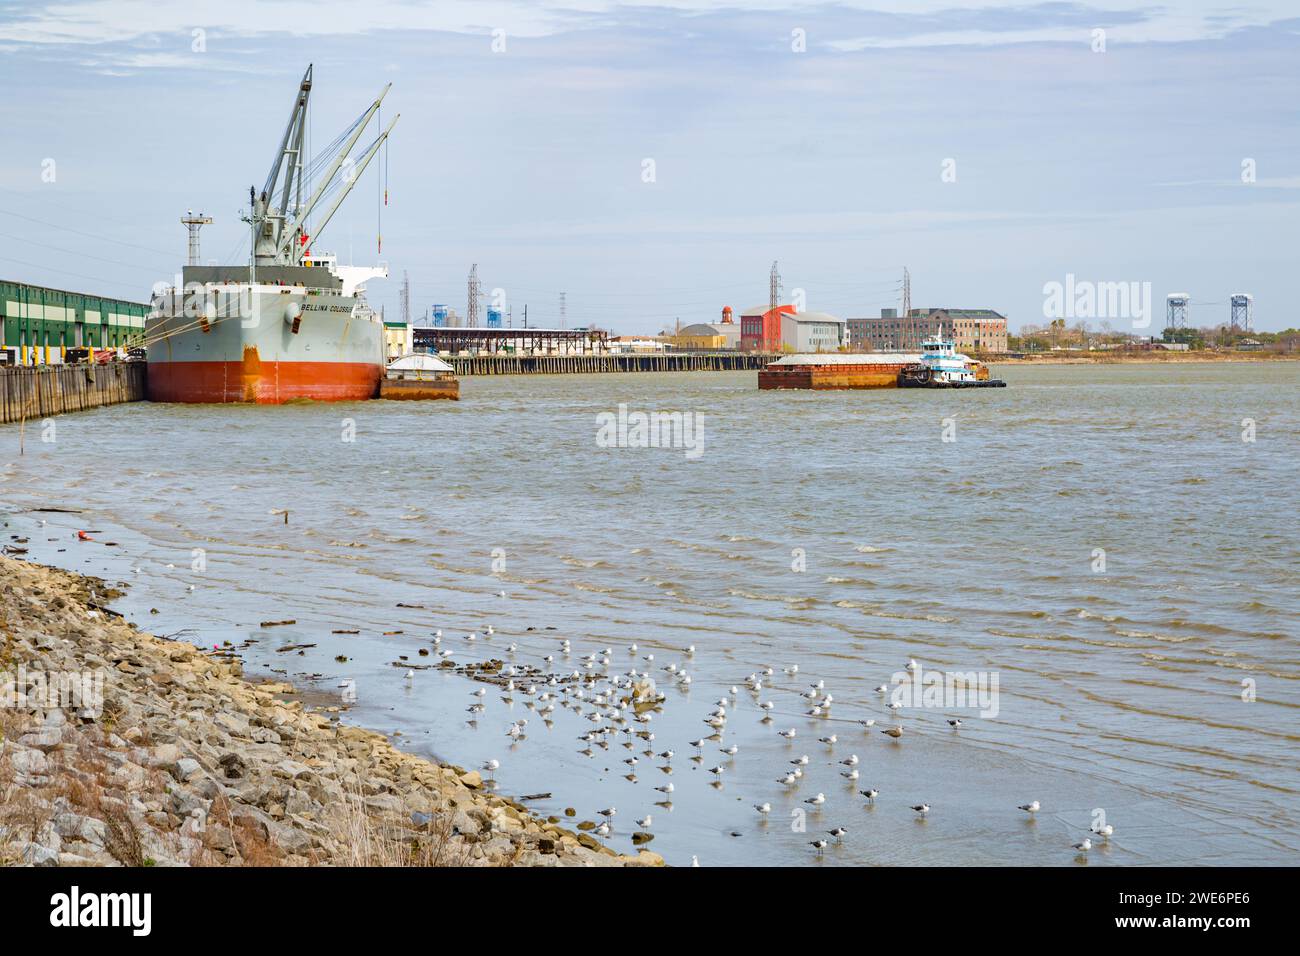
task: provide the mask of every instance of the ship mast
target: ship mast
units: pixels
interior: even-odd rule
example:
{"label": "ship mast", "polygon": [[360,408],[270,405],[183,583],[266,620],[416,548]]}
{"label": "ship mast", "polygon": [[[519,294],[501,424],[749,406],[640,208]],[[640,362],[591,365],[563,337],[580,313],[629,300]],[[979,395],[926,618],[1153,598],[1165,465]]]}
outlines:
{"label": "ship mast", "polygon": [[[329,192],[337,188],[338,193],[316,231],[323,229],[396,124],[397,116],[336,184],[335,179],[360,137],[379,108],[391,85],[387,85],[369,107],[335,143],[341,141],[312,195],[304,202],[302,196],[304,179],[303,148],[307,122],[307,110],[312,84],[312,68],[309,64],[300,86],[278,151],[261,193],[250,187],[250,214],[244,218],[251,228],[253,266],[299,266],[308,242],[305,227],[308,218]],[[283,174],[284,179],[277,205],[273,205],[276,188]]]}

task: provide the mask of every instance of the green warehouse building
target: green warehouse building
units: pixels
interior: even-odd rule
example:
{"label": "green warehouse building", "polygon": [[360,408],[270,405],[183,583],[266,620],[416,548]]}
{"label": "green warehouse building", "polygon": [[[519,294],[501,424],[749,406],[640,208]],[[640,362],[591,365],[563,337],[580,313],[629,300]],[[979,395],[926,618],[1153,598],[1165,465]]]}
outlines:
{"label": "green warehouse building", "polygon": [[61,363],[68,349],[80,347],[103,349],[128,347],[142,342],[148,306],[144,304],[53,289],[0,279],[0,358],[9,364],[32,365]]}

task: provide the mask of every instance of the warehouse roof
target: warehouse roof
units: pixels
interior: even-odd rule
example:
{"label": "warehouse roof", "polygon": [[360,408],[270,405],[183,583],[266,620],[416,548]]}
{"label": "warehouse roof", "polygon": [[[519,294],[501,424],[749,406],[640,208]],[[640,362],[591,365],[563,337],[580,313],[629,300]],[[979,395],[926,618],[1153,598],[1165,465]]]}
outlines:
{"label": "warehouse roof", "polygon": [[790,317],[797,321],[818,322],[825,322],[841,324],[845,322],[845,320],[823,312],[806,311],[791,315]]}
{"label": "warehouse roof", "polygon": [[973,318],[1006,319],[1000,313],[990,309],[965,309],[943,308],[927,308],[922,314],[930,314],[941,312],[951,316]]}
{"label": "warehouse roof", "polygon": [[704,336],[715,337],[723,334],[715,326],[705,323],[697,323],[685,327],[675,334],[691,336]]}
{"label": "warehouse roof", "polygon": [[[742,317],[752,317],[765,315],[771,311],[771,306],[767,302],[747,309],[741,313]],[[795,312],[795,307],[791,304],[782,304],[777,307],[782,313],[791,314]]]}

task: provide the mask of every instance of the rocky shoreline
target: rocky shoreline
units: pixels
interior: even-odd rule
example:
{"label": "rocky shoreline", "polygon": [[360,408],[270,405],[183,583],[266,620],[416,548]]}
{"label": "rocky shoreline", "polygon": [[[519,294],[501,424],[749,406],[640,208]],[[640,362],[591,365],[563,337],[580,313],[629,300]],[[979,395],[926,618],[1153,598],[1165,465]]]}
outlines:
{"label": "rocky shoreline", "polygon": [[245,680],[240,660],[144,633],[105,606],[113,590],[100,580],[0,556],[0,865],[91,866],[254,865],[415,866],[658,866],[663,858],[646,850],[633,857],[617,854],[586,833],[571,831],[484,787],[479,774],[403,753],[380,734],[341,723],[335,714],[306,707],[291,684]]}

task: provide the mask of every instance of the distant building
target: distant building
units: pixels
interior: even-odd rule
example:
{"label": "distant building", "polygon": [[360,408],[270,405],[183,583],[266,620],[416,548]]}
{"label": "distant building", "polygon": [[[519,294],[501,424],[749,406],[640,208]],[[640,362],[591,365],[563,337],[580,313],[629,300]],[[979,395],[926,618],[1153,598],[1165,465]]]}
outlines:
{"label": "distant building", "polygon": [[412,326],[405,322],[384,320],[385,360],[392,361],[397,358],[411,353],[414,347]]}
{"label": "distant building", "polygon": [[608,344],[609,351],[621,354],[636,354],[657,353],[670,351],[672,347],[670,343],[645,336],[620,336],[609,339]]}
{"label": "distant building", "polygon": [[718,325],[703,323],[697,323],[683,328],[665,337],[675,348],[685,350],[718,350],[728,348],[727,337]]}
{"label": "distant building", "polygon": [[665,333],[660,337],[678,350],[714,350],[737,349],[741,343],[741,326],[733,321],[731,307],[725,307],[722,311],[722,319],[718,322],[693,324],[679,329],[672,333]]}
{"label": "distant building", "polygon": [[845,320],[822,312],[796,312],[794,305],[780,305],[775,310],[759,305],[741,314],[739,347],[744,351],[791,352],[837,351],[845,341]]}
{"label": "distant building", "polygon": [[741,313],[740,348],[745,351],[774,352],[780,351],[782,346],[782,327],[781,320],[784,315],[793,315],[796,311],[793,305],[785,304],[772,308],[766,305],[758,305]]}
{"label": "distant building", "polygon": [[918,308],[911,310],[910,317],[905,319],[894,309],[884,309],[879,317],[851,318],[846,321],[850,348],[857,350],[883,351],[915,348],[921,339],[938,333],[940,328],[952,338],[957,349],[1004,354],[1008,349],[1007,319],[994,310],[978,309]]}
{"label": "distant building", "polygon": [[9,365],[60,364],[70,348],[106,349],[127,347],[142,342],[149,305],[53,289],[0,279],[0,353]]}
{"label": "distant building", "polygon": [[781,350],[800,353],[827,352],[837,351],[845,341],[845,320],[826,313],[809,311],[781,316]]}

